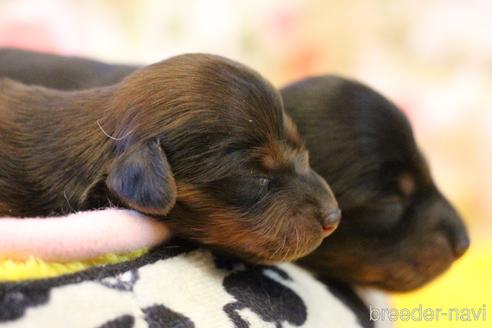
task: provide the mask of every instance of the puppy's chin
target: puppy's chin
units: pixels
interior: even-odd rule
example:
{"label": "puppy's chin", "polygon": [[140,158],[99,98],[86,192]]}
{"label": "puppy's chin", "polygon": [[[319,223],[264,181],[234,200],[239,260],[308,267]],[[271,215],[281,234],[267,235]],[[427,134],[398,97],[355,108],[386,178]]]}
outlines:
{"label": "puppy's chin", "polygon": [[197,209],[178,201],[169,216],[167,223],[171,230],[178,236],[208,247],[218,252],[234,256],[253,263],[264,264],[270,264],[278,262],[295,260],[310,253],[319,246],[326,235],[317,219],[295,216],[274,218],[259,218],[252,216],[239,215],[230,209],[225,208],[204,209],[206,208]]}
{"label": "puppy's chin", "polygon": [[[323,233],[319,226],[318,222],[298,222],[302,220],[288,219],[285,222],[292,222],[285,224],[285,228],[272,235],[263,232],[251,231],[244,231],[242,236],[251,235],[253,238],[245,238],[239,242],[237,249],[232,251],[236,254],[241,254],[242,258],[254,263],[265,264],[273,264],[278,262],[293,261],[305,256],[315,250],[321,243],[324,237]],[[226,251],[229,247],[225,244]]]}
{"label": "puppy's chin", "polygon": [[[312,239],[303,248],[294,248],[275,242],[267,242],[262,248],[260,244],[252,242],[250,243],[244,242],[239,245],[223,245],[209,244],[207,246],[219,254],[226,256],[231,256],[241,258],[241,259],[251,263],[266,265],[272,265],[280,262],[293,261],[298,259],[312,252],[321,242],[321,238],[319,241]],[[301,247],[300,242],[296,243]]]}
{"label": "puppy's chin", "polygon": [[363,251],[356,252],[355,247],[348,249],[349,245],[338,247],[334,244],[332,248],[329,239],[319,248],[310,255],[299,260],[300,263],[322,279],[333,279],[359,285],[375,287],[384,290],[395,292],[404,292],[417,289],[435,279],[449,268],[456,258],[453,254],[448,241],[442,234],[437,233],[430,235],[425,240],[412,245],[396,245],[386,248],[371,248],[379,250],[370,254]]}
{"label": "puppy's chin", "polygon": [[434,247],[434,245],[427,245],[428,249],[414,259],[402,259],[393,263],[384,264],[378,267],[366,267],[359,277],[354,279],[358,284],[371,286],[390,291],[397,292],[402,292],[411,291],[419,288],[434,280],[448,269],[455,260],[448,248]]}
{"label": "puppy's chin", "polygon": [[[183,237],[191,239],[218,252],[232,255],[253,263],[262,264],[270,264],[287,261],[292,261],[307,255],[317,248],[321,243],[324,237],[323,231],[314,219],[311,223],[306,220],[302,223],[287,219],[286,228],[275,232],[276,226],[266,225],[262,227],[257,227],[242,225],[240,220],[231,219],[226,225],[221,225],[216,216],[211,220],[202,214],[204,221],[212,222],[208,229],[202,226],[196,225],[190,230],[194,234],[188,235],[188,230],[176,232]],[[204,233],[196,233],[201,230]]]}

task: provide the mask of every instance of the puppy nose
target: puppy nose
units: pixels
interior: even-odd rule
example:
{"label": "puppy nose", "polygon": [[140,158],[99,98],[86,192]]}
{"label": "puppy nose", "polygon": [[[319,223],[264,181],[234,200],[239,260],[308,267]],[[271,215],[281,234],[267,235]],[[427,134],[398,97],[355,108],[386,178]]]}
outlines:
{"label": "puppy nose", "polygon": [[467,234],[463,232],[463,234],[453,240],[452,246],[453,248],[453,252],[456,258],[459,258],[464,255],[464,254],[468,249],[470,245],[470,240]]}
{"label": "puppy nose", "polygon": [[332,233],[337,227],[340,222],[341,218],[341,210],[337,208],[333,209],[333,208],[326,210],[324,214],[322,215],[321,222],[323,229],[324,233],[327,235]]}
{"label": "puppy nose", "polygon": [[462,256],[467,250],[469,248],[470,242],[469,236],[466,228],[461,218],[454,208],[443,198],[444,203],[443,212],[444,215],[441,218],[442,222],[447,233],[452,252],[456,259]]}

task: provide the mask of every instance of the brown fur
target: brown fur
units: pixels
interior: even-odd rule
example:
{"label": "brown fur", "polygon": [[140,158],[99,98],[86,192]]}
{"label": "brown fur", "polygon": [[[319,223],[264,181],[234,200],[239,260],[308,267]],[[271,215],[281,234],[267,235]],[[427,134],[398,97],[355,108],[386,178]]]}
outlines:
{"label": "brown fur", "polygon": [[[133,208],[149,215],[164,217],[178,235],[223,251],[261,262],[298,258],[313,250],[327,234],[323,229],[327,213],[338,205],[325,181],[309,168],[306,151],[292,123],[287,121],[279,95],[270,84],[253,71],[235,62],[213,55],[190,54],[175,57],[138,70],[116,85],[83,91],[64,92],[38,87],[29,87],[7,79],[0,80],[0,215],[25,217],[61,214],[113,205]],[[268,168],[264,166],[265,151],[272,162]]]}

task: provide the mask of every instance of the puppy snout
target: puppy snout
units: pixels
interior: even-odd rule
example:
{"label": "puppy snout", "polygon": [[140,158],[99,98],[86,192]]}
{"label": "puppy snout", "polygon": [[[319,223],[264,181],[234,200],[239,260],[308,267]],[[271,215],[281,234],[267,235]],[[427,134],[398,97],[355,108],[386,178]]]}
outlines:
{"label": "puppy snout", "polygon": [[321,215],[321,223],[325,236],[327,236],[333,232],[336,229],[340,222],[341,218],[341,210],[337,208],[330,208],[325,210],[324,210],[322,214]]}
{"label": "puppy snout", "polygon": [[341,210],[339,209],[337,201],[331,189],[324,179],[316,173],[317,172],[312,171],[311,180],[313,186],[311,190],[313,194],[315,194],[317,199],[316,204],[319,204],[318,211],[318,217],[320,221],[323,232],[324,237],[325,237],[332,233],[337,227],[340,222],[341,218]]}

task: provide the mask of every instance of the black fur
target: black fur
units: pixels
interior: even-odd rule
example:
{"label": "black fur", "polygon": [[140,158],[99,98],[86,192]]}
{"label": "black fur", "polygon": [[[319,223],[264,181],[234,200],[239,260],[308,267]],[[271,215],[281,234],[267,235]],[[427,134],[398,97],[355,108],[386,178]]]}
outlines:
{"label": "black fur", "polygon": [[29,85],[41,85],[50,88],[62,90],[80,90],[110,85],[120,81],[125,77],[136,70],[137,66],[125,65],[109,65],[98,61],[77,57],[66,57],[31,51],[12,48],[0,48],[0,76],[5,76]]}
{"label": "black fur", "polygon": [[306,141],[312,165],[322,176],[330,182],[343,212],[343,219],[338,230],[314,252],[298,262],[323,277],[348,282],[375,286],[391,290],[409,290],[421,286],[441,273],[468,249],[469,239],[461,218],[433,182],[427,163],[415,142],[409,122],[395,105],[370,88],[355,81],[335,76],[323,76],[304,80],[288,86],[281,91],[287,111],[293,117]]}

